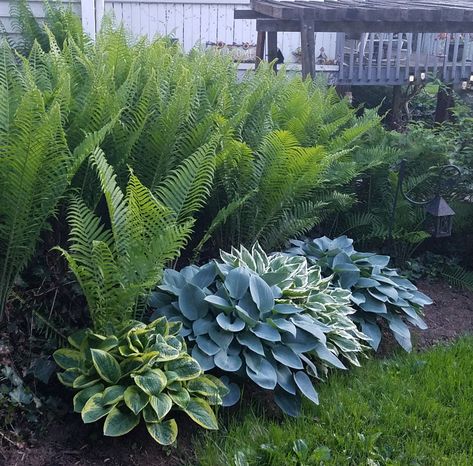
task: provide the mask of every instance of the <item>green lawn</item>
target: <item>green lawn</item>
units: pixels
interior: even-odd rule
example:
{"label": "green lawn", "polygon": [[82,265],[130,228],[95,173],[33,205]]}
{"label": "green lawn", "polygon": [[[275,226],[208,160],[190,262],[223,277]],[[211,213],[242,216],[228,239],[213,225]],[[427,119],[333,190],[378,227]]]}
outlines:
{"label": "green lawn", "polygon": [[473,339],[468,338],[448,347],[439,347],[429,352],[397,356],[387,361],[375,360],[366,363],[363,368],[342,374],[332,375],[330,382],[320,387],[320,407],[305,406],[303,416],[295,420],[290,418],[276,419],[264,415],[264,407],[255,404],[232,415],[220,432],[196,440],[198,464],[209,466],[250,465],[266,466],[305,465],[397,465],[456,466],[473,465]]}

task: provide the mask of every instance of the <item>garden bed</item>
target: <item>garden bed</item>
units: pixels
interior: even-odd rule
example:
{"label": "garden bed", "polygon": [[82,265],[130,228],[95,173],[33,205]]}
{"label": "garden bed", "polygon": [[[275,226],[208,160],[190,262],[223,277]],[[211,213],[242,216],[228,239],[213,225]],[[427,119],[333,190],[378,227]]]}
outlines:
{"label": "garden bed", "polygon": [[[8,432],[2,433],[0,440],[0,465],[44,466],[83,465],[105,464],[110,465],[164,465],[195,464],[195,459],[192,444],[192,437],[196,427],[183,416],[179,423],[180,433],[178,441],[178,448],[162,448],[151,439],[143,427],[123,438],[114,439],[103,437],[99,425],[83,425],[79,415],[66,414],[49,420],[40,420],[41,432],[30,432],[27,442],[19,442]],[[454,289],[443,283],[432,283],[424,281],[419,284],[419,288],[434,300],[434,304],[427,308],[425,319],[429,327],[427,331],[416,331],[414,339],[417,349],[424,350],[439,343],[450,342],[463,335],[473,333],[473,293]],[[393,346],[384,350],[383,356],[388,356],[393,350]],[[25,349],[15,347],[14,351],[20,351]]]}

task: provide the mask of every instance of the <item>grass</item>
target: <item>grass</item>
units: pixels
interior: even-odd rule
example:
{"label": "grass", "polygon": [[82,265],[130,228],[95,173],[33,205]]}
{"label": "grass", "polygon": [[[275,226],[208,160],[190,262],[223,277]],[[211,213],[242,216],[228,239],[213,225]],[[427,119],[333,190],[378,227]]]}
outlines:
{"label": "grass", "polygon": [[305,404],[302,418],[295,419],[287,418],[276,419],[265,414],[263,405],[254,404],[243,407],[227,421],[227,426],[220,431],[199,438],[196,444],[197,463],[202,466],[289,465],[306,466],[310,465],[403,466],[460,466],[473,465],[473,338],[466,338],[450,346],[441,346],[424,353],[397,356],[389,360],[371,360],[362,368],[342,374],[333,374],[329,382],[320,387],[320,406]]}

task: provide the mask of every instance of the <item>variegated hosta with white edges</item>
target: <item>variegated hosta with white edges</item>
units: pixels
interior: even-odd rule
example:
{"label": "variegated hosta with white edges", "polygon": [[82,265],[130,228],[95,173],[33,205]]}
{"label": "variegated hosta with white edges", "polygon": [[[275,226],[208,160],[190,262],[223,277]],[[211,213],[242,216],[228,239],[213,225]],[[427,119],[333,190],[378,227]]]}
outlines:
{"label": "variegated hosta with white edges", "polygon": [[359,365],[358,359],[364,348],[363,342],[366,338],[349,317],[354,311],[350,306],[350,292],[330,286],[331,278],[322,279],[319,266],[309,266],[305,257],[291,257],[281,253],[268,256],[257,244],[251,250],[232,248],[231,253],[221,252],[221,261],[214,260],[201,267],[189,266],[180,271],[166,270],[161,284],[152,295],[150,303],[156,310],[154,316],[164,315],[172,321],[179,320],[183,322],[182,335],[188,339],[192,355],[206,371],[216,369],[225,372],[233,381],[229,386],[230,392],[224,399],[224,406],[238,402],[239,390],[234,381],[243,378],[248,378],[263,389],[273,390],[276,403],[287,415],[299,415],[302,395],[318,404],[318,395],[313,382],[326,376],[329,368],[346,369],[347,364]]}
{"label": "variegated hosta with white edges", "polygon": [[203,370],[197,361],[188,354],[185,341],[179,334],[182,325],[178,322],[168,322],[163,316],[147,325],[134,320],[115,334],[100,335],[89,330],[81,331],[69,337],[70,348],[63,348],[54,353],[55,362],[65,371],[58,373],[59,381],[77,391],[73,401],[74,411],[81,414],[84,423],[93,423],[105,417],[103,435],[115,437],[123,435],[134,429],[143,419],[150,435],[160,444],[169,445],[175,442],[178,431],[176,421],[169,415],[175,410],[183,411],[198,424],[207,429],[218,429],[217,419],[210,405],[219,405],[229,390],[219,379],[210,375],[203,375]]}
{"label": "variegated hosta with white edges", "polygon": [[377,350],[381,341],[382,333],[378,323],[379,318],[385,319],[397,342],[407,351],[411,351],[412,347],[410,331],[405,321],[421,329],[427,328],[422,316],[424,306],[432,304],[432,300],[418,289],[413,283],[400,275],[396,269],[388,267],[391,257],[374,253],[357,252],[353,246],[353,240],[342,236],[333,240],[323,237],[305,241],[291,240],[292,247],[286,251],[292,255],[306,257],[311,264],[320,266],[323,275],[332,277],[337,285],[344,289],[351,291],[351,301],[358,311],[351,316],[355,322],[359,324],[363,332],[370,337],[370,343],[373,349]]}

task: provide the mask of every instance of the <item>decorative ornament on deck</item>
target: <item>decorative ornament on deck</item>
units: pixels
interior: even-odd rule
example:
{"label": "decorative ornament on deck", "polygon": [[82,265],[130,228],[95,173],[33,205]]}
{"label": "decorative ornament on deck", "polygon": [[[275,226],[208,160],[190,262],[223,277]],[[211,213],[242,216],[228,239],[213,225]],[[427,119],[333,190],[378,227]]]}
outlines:
{"label": "decorative ornament on deck", "polygon": [[389,228],[388,238],[390,243],[392,243],[392,233],[395,220],[395,215],[399,193],[410,204],[425,208],[426,218],[424,228],[432,237],[437,238],[447,237],[451,236],[452,230],[454,211],[443,198],[442,193],[451,192],[453,187],[457,184],[461,175],[460,169],[454,165],[447,165],[439,168],[434,196],[428,199],[419,200],[415,200],[405,193],[403,187],[407,162],[405,159],[401,161],[397,186],[392,211]]}

